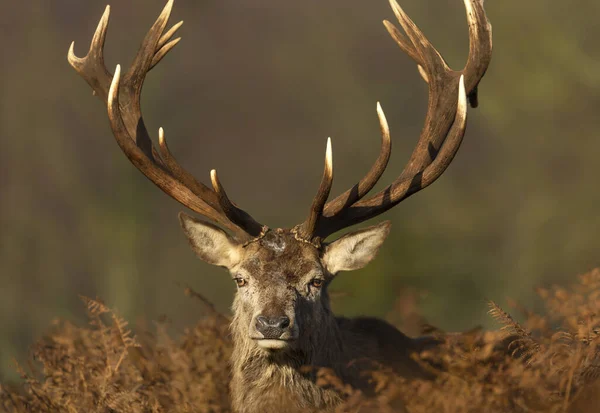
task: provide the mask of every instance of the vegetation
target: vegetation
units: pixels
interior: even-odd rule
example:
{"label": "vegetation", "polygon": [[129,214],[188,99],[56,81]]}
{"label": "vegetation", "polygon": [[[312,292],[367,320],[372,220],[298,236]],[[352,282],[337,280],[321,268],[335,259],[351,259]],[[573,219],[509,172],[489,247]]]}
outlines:
{"label": "vegetation", "polygon": [[[375,369],[371,378],[375,384],[375,394],[364,394],[346,385],[327,371],[318,371],[316,379],[322,386],[332,386],[346,397],[338,412],[563,412],[582,413],[596,411],[600,398],[600,321],[597,316],[600,309],[600,268],[578,277],[577,282],[567,288],[556,286],[536,290],[546,306],[545,314],[537,314],[513,302],[513,307],[525,317],[521,324],[494,302],[490,302],[489,314],[503,326],[497,332],[478,329],[463,333],[445,333],[429,326],[425,329],[440,340],[439,346],[423,352],[416,358],[437,376],[433,381],[408,381],[394,376],[382,366]],[[210,314],[176,340],[168,334],[168,321],[157,322],[153,333],[141,332],[134,336],[123,319],[100,301],[82,297],[88,311],[89,325],[80,327],[68,322],[56,322],[51,331],[34,346],[32,359],[27,369],[19,367],[24,384],[0,387],[0,412],[228,412],[228,359],[232,348],[228,330],[229,319],[208,304]],[[186,293],[208,303],[201,295],[188,288]]]}

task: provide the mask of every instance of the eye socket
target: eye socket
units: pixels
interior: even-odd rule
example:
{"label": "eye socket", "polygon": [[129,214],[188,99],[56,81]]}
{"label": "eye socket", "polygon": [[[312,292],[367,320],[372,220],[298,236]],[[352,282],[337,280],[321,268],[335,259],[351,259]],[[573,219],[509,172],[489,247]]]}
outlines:
{"label": "eye socket", "polygon": [[238,278],[240,277],[234,279],[234,280],[236,283],[237,287],[243,287],[247,285],[247,281],[243,278]]}
{"label": "eye socket", "polygon": [[320,288],[323,286],[324,280],[319,278],[315,278],[311,280],[310,285],[315,288]]}

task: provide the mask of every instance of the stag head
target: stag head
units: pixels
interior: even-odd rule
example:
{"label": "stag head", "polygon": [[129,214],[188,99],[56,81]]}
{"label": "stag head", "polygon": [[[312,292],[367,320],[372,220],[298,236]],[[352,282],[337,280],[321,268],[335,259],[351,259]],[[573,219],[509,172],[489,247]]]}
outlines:
{"label": "stag head", "polygon": [[348,234],[329,244],[315,245],[300,238],[294,231],[282,229],[270,230],[250,241],[241,243],[221,229],[213,225],[180,213],[181,225],[198,257],[210,264],[227,268],[238,287],[233,306],[235,318],[233,331],[244,341],[250,340],[263,349],[305,348],[310,338],[311,325],[315,323],[328,324],[323,318],[331,315],[327,287],[338,272],[360,269],[372,260],[390,230],[390,223],[386,222]]}

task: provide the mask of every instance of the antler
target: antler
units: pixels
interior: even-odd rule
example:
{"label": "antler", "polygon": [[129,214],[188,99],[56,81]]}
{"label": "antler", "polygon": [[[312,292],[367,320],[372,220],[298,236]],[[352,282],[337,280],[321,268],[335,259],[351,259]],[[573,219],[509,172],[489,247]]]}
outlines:
{"label": "antler", "polygon": [[175,160],[167,145],[163,129],[159,129],[159,153],[154,146],[143,121],[140,102],[142,87],[147,73],[179,42],[180,38],[171,39],[184,22],[179,22],[165,33],[165,29],[173,6],[173,0],[169,0],[157,20],[147,34],[129,70],[121,81],[121,68],[118,64],[113,77],[105,66],[103,53],[111,6],[107,6],[93,37],[88,54],[81,59],[74,54],[74,41],[68,51],[68,62],[92,88],[95,94],[107,105],[108,115],[111,127],[118,144],[129,160],[149,179],[167,194],[185,206],[235,233],[238,238],[244,239],[257,236],[261,233],[263,226],[229,200],[217,177],[216,171],[211,171],[212,189],[199,182]]}
{"label": "antler", "polygon": [[[390,4],[405,33],[400,32],[391,22],[384,21],[387,30],[403,51],[417,63],[419,71],[429,88],[429,100],[425,124],[413,153],[400,176],[391,184],[381,191],[366,199],[362,199],[375,185],[384,172],[390,156],[391,144],[387,121],[379,103],[377,109],[382,135],[382,142],[379,156],[367,174],[353,187],[320,208],[312,208],[307,220],[298,226],[297,233],[307,240],[321,240],[343,228],[368,220],[390,209],[411,195],[427,187],[442,175],[453,159],[462,141],[466,126],[467,96],[472,107],[477,107],[477,88],[489,65],[492,49],[491,27],[483,8],[483,0],[464,0],[468,18],[470,44],[468,60],[464,68],[458,72],[450,69],[442,57],[414,23],[394,0],[390,0]],[[320,189],[313,205],[317,204],[323,193]],[[332,177],[332,172],[326,172],[326,176]]]}

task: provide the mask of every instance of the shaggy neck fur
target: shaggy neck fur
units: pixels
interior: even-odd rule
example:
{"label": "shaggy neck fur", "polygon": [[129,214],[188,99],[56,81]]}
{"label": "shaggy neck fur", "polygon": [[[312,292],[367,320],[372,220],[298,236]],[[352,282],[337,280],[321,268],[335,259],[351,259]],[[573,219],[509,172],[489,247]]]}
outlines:
{"label": "shaggy neck fur", "polygon": [[[327,311],[313,315],[312,320],[298,320],[303,324],[299,340],[292,348],[272,351],[261,348],[247,335],[248,321],[244,312],[239,309],[240,304],[236,298],[233,305],[234,317],[231,324],[234,346],[231,362],[232,366],[232,376],[231,389],[233,406],[236,412],[273,411],[308,411],[328,409],[340,402],[339,396],[335,392],[321,388],[315,384],[317,368],[328,368],[341,375],[341,361],[344,348],[339,327],[335,318],[327,306]],[[323,297],[327,303],[327,297]]]}

